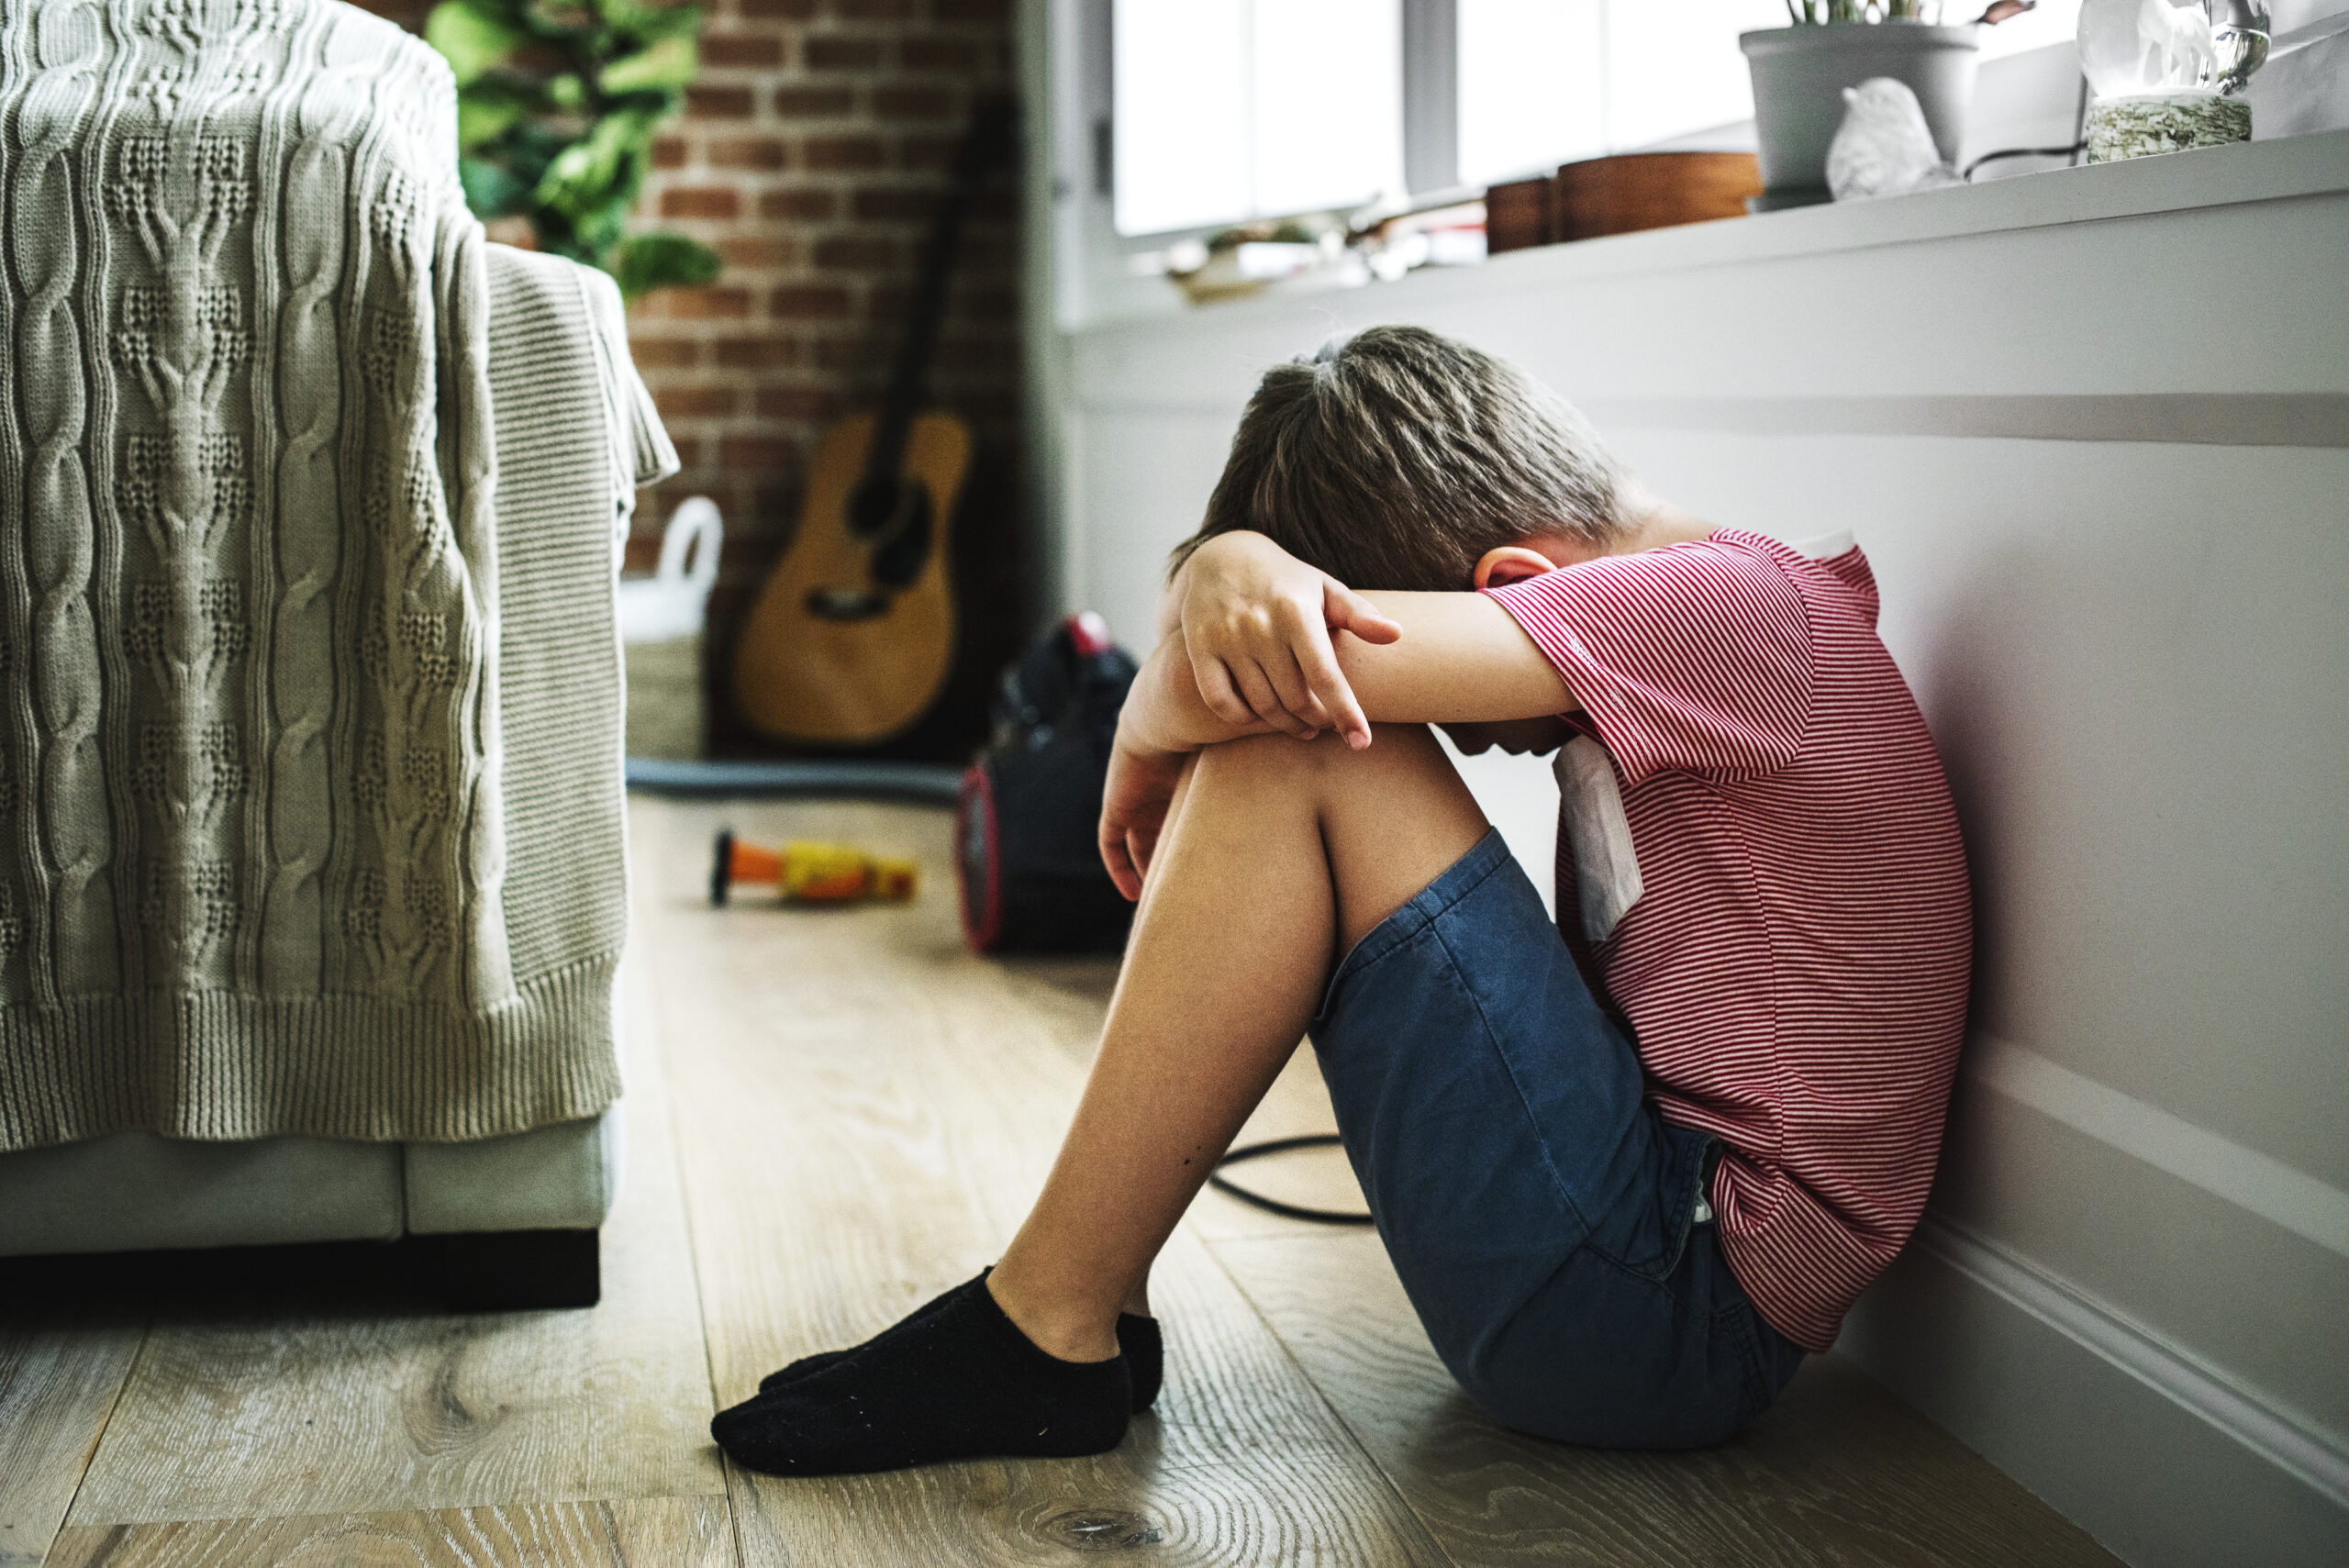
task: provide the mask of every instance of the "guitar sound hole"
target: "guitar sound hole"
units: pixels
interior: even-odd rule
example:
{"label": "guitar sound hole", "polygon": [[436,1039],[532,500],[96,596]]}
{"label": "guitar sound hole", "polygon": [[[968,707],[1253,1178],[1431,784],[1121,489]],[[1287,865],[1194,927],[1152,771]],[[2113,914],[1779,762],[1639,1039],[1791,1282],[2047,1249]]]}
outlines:
{"label": "guitar sound hole", "polygon": [[918,577],[929,556],[931,535],[931,503],[926,488],[918,479],[866,475],[851,494],[846,509],[850,536],[872,546],[871,571],[874,583],[892,590],[907,587]]}
{"label": "guitar sound hole", "polygon": [[885,596],[860,588],[818,587],[809,591],[807,599],[807,611],[818,618],[834,621],[860,621],[877,617],[885,612],[889,602]]}
{"label": "guitar sound hole", "polygon": [[[896,589],[909,586],[920,573],[930,552],[930,536],[929,508],[925,503],[912,509],[912,513],[893,535],[875,548],[872,560],[872,574],[876,583]],[[918,485],[907,486],[918,496],[922,496]]]}
{"label": "guitar sound hole", "polygon": [[847,509],[847,521],[851,533],[861,539],[874,539],[892,531],[895,526],[900,526],[907,501],[919,495],[919,486],[883,475],[867,475],[860,480],[852,494]]}

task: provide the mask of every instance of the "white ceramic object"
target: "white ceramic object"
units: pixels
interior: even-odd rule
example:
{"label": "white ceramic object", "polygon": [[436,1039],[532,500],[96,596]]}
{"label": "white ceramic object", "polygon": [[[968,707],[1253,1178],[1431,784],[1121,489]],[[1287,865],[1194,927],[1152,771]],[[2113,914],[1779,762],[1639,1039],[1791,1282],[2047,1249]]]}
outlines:
{"label": "white ceramic object", "polygon": [[722,534],[722,518],[713,500],[696,495],[680,503],[667,522],[656,573],[649,578],[622,578],[618,584],[618,621],[624,643],[662,642],[698,635],[702,629],[706,602],[717,574]]}
{"label": "white ceramic object", "polygon": [[1843,92],[1844,119],[1831,145],[1826,163],[1829,188],[1837,201],[1889,195],[1965,183],[1948,162],[1942,160],[1916,95],[1906,83],[1891,78],[1873,78]]}

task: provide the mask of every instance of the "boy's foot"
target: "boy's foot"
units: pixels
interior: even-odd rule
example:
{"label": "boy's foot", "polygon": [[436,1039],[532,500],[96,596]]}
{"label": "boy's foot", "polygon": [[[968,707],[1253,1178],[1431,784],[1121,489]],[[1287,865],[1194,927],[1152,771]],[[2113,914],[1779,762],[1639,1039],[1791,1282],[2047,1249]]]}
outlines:
{"label": "boy's foot", "polygon": [[1034,1344],[997,1307],[982,1274],[925,1307],[841,1361],[717,1415],[712,1436],[732,1459],[751,1469],[784,1475],[854,1474],[980,1456],[1069,1457],[1106,1451],[1122,1440],[1130,1415],[1130,1379],[1124,1356],[1096,1362],[1063,1362]]}
{"label": "boy's foot", "polygon": [[[1163,1378],[1163,1351],[1161,1329],[1155,1317],[1120,1312],[1117,1325],[1117,1340],[1129,1366],[1132,1388],[1131,1410],[1138,1414],[1149,1409],[1160,1390]],[[953,1297],[952,1292],[932,1300],[875,1339],[843,1350],[820,1352],[799,1359],[763,1377],[759,1386],[761,1394],[766,1394],[864,1352],[873,1344],[909,1324],[924,1318]]]}

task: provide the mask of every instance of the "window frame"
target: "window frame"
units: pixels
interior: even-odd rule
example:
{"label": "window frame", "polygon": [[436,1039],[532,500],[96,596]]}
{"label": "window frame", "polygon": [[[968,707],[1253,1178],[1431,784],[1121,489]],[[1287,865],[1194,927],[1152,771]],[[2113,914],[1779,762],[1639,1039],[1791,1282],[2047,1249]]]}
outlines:
{"label": "window frame", "polygon": [[[1114,65],[1111,0],[1048,0],[1052,101],[1054,243],[1057,255],[1054,315],[1063,332],[1107,318],[1164,314],[1183,307],[1153,261],[1170,247],[1207,238],[1235,220],[1128,237],[1116,230],[1114,207]],[[1457,185],[1456,0],[1400,0],[1403,164],[1407,187],[1414,196],[1447,192]]]}

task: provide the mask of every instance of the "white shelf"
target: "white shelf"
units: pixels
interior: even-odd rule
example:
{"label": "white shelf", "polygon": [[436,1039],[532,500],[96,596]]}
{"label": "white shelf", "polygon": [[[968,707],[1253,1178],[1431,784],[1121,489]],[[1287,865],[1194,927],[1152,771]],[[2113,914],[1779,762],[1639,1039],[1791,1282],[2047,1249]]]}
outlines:
{"label": "white shelf", "polygon": [[[2310,226],[2309,198],[2349,195],[2349,129],[2112,164],[2059,170],[1913,195],[1814,207],[1510,252],[1475,268],[1419,271],[1394,284],[1234,302],[1095,326],[1070,336],[1076,401],[1087,406],[1228,406],[1244,396],[1263,366],[1334,332],[1386,321],[1423,321],[1528,360],[1576,397],[1974,394],[2349,393],[2349,306],[2340,258]],[[2023,354],[1988,375],[1956,373],[1981,353],[1963,339],[2032,322]],[[1867,352],[1865,327],[1904,357],[1870,373],[1831,361]],[[1568,317],[1586,337],[1578,348],[1555,335]],[[1624,309],[1650,313],[1637,332],[1625,332]],[[2070,340],[2084,350],[2068,361],[2048,354]],[[2098,226],[2174,218],[2121,232]],[[2316,228],[2340,229],[2340,211]]]}

